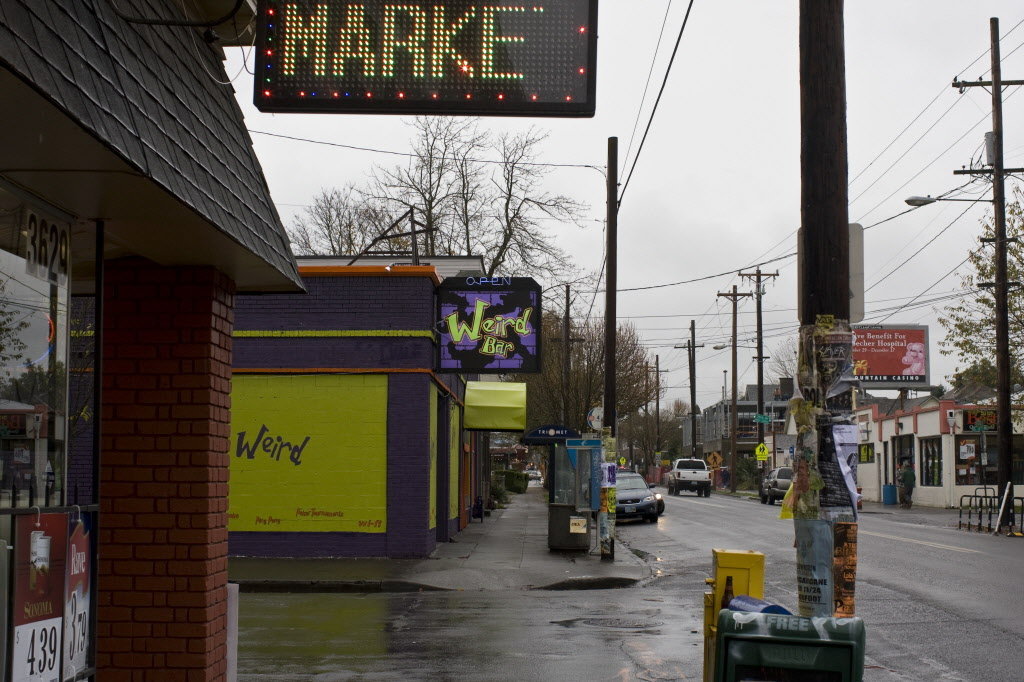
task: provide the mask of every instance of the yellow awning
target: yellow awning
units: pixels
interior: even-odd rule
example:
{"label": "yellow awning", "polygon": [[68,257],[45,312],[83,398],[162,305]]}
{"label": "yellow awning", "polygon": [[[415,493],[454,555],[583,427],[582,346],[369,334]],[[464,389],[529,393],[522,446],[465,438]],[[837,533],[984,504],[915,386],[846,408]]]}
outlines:
{"label": "yellow awning", "polygon": [[526,422],[526,384],[514,382],[493,382],[469,381],[466,386],[464,424],[466,430],[499,431],[524,431]]}

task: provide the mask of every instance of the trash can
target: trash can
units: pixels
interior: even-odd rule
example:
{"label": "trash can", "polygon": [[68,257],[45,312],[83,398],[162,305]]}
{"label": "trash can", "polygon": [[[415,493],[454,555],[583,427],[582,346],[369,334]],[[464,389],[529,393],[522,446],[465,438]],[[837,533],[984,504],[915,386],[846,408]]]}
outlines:
{"label": "trash can", "polygon": [[896,505],[898,502],[897,486],[893,484],[884,484],[882,487],[882,500],[884,505]]}
{"label": "trash can", "polygon": [[730,682],[744,680],[785,680],[789,682],[806,682],[826,680],[830,682],[862,682],[865,652],[865,629],[861,618],[807,618],[789,615],[723,610],[719,614],[717,632],[715,682]]}
{"label": "trash can", "polygon": [[550,550],[587,551],[590,547],[590,539],[589,518],[582,512],[577,512],[574,505],[553,503],[548,505],[549,516],[548,531],[548,545]]}

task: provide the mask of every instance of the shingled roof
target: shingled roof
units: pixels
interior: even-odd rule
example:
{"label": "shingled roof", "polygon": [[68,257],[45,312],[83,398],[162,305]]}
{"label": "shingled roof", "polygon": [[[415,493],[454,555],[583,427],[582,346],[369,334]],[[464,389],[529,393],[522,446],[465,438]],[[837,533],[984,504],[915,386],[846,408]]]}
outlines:
{"label": "shingled roof", "polygon": [[[282,226],[217,49],[207,44],[196,28],[130,23],[117,16],[109,0],[3,0],[0,4],[0,65],[14,73],[141,175],[151,180],[211,225],[283,275],[298,289],[301,281]],[[166,0],[135,0],[119,5],[136,16],[159,19],[183,20],[179,3]]]}

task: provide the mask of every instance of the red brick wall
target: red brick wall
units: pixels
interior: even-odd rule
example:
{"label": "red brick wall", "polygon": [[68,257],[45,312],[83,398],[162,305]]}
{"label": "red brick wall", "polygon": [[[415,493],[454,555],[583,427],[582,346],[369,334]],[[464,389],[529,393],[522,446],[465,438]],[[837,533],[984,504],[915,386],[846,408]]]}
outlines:
{"label": "red brick wall", "polygon": [[225,680],[226,620],[228,452],[234,283],[224,275],[207,267],[166,268],[135,258],[107,262],[104,322],[103,426],[100,507],[97,667],[104,682],[156,680],[169,682]]}

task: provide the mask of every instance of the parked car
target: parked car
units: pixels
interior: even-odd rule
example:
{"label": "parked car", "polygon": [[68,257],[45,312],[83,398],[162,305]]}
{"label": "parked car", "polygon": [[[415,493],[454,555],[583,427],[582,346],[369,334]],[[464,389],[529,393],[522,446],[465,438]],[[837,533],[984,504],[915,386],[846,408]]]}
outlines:
{"label": "parked car", "polygon": [[775,500],[783,498],[788,490],[792,482],[792,469],[789,467],[780,467],[770,471],[763,479],[760,486],[760,500],[762,504],[774,504]]}
{"label": "parked car", "polygon": [[623,471],[618,471],[616,475],[616,494],[617,498],[616,511],[616,520],[622,519],[639,518],[652,522],[657,522],[659,516],[664,507],[663,500],[659,501],[642,476],[633,472]]}
{"label": "parked car", "polygon": [[540,471],[535,469],[525,470],[529,480],[538,480],[538,481],[542,479],[542,475]]}

